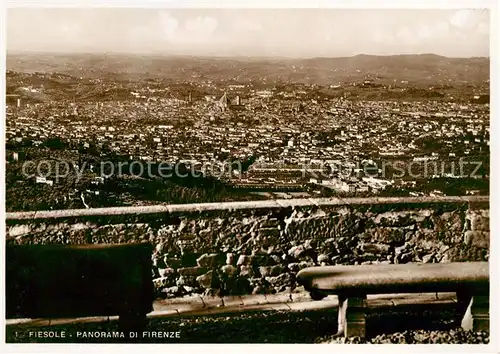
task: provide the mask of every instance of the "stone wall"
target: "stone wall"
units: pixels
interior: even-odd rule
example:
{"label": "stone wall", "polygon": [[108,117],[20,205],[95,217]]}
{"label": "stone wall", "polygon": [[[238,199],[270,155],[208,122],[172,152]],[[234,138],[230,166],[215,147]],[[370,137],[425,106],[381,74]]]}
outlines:
{"label": "stone wall", "polygon": [[172,297],[193,293],[229,295],[291,291],[295,285],[295,274],[304,267],[319,265],[466,261],[489,260],[489,202],[487,197],[445,197],[441,198],[392,198],[298,199],[269,201],[94,209],[7,213],[7,242],[21,244],[81,244],[150,241],[156,246],[153,255],[155,285],[159,296]]}

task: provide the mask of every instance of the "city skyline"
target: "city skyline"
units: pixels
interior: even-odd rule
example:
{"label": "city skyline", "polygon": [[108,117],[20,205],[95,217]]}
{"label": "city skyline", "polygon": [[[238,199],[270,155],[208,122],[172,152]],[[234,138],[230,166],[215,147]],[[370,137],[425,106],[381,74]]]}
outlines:
{"label": "city skyline", "polygon": [[486,9],[373,9],[195,9],[93,8],[15,8],[7,10],[7,49],[8,53],[23,52],[54,52],[97,53],[112,52],[138,54],[221,56],[288,57],[342,57],[360,54],[379,55],[415,54],[431,53],[451,57],[489,57],[490,12]]}

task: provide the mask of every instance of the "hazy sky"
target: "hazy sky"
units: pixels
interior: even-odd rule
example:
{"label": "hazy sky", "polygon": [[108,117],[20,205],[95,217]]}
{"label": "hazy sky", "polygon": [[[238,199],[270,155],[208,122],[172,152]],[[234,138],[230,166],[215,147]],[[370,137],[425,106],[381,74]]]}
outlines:
{"label": "hazy sky", "polygon": [[187,9],[74,8],[18,8],[7,10],[7,51],[12,52],[20,51],[73,52],[124,52],[208,55],[230,56],[235,55],[307,57],[324,56],[347,56],[362,54],[434,53],[447,56],[489,56],[489,38],[490,20],[488,10],[425,9],[372,10],[362,9]]}

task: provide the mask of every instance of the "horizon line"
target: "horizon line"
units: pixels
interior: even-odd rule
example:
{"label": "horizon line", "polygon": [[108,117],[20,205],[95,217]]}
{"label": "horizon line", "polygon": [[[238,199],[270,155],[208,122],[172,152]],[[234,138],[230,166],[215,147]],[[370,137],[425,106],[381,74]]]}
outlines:
{"label": "horizon line", "polygon": [[146,53],[119,51],[74,51],[70,52],[58,51],[42,51],[20,50],[10,51],[6,49],[6,57],[14,55],[30,54],[49,55],[120,55],[162,57],[188,57],[209,58],[232,59],[270,59],[293,60],[331,59],[346,59],[364,56],[373,57],[386,57],[409,56],[432,56],[450,59],[491,59],[491,56],[484,56],[452,57],[429,52],[419,53],[378,54],[358,53],[358,54],[338,56],[311,56],[261,55],[227,55],[205,54],[190,54],[170,53],[150,52]]}

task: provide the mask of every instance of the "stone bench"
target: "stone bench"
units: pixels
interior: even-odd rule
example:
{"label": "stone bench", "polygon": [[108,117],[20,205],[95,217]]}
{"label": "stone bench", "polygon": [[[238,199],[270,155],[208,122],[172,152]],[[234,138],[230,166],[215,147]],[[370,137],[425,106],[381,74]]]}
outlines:
{"label": "stone bench", "polygon": [[366,298],[368,294],[424,293],[429,292],[455,292],[457,296],[457,310],[461,317],[467,312],[471,313],[471,318],[463,317],[462,326],[468,329],[489,331],[489,269],[488,262],[461,262],[459,263],[423,264],[414,263],[406,264],[339,266],[327,266],[306,268],[297,273],[297,282],[310,292],[311,297],[315,300],[320,300],[330,294],[338,295],[339,299],[338,322],[338,335],[365,337],[365,320]]}
{"label": "stone bench", "polygon": [[146,323],[146,315],[153,310],[154,292],[152,278],[152,245],[148,243],[130,244],[66,245],[6,245],[6,319],[23,318],[52,319],[118,315],[121,329],[126,333],[140,330]]}

